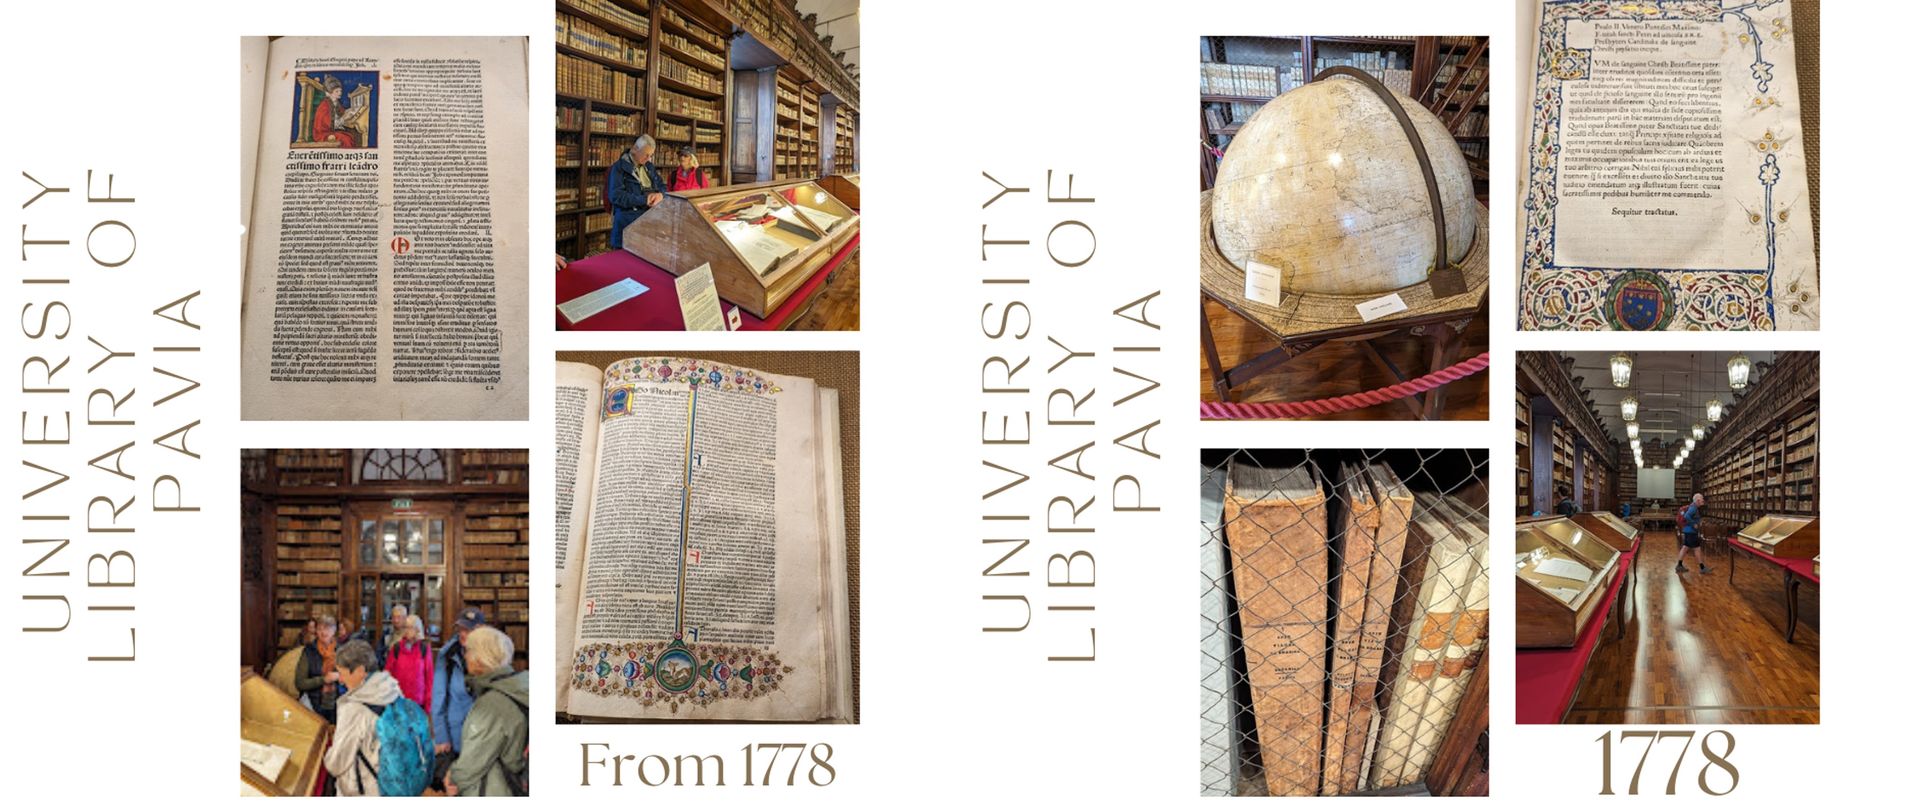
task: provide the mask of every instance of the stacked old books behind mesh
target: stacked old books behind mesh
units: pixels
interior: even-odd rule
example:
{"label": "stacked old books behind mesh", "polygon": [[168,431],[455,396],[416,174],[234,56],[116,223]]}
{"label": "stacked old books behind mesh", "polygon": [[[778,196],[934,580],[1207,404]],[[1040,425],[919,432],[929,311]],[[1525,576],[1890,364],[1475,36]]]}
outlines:
{"label": "stacked old books behind mesh", "polygon": [[1406,450],[1384,456],[1283,452],[1281,462],[1243,452],[1203,468],[1202,521],[1203,793],[1220,795],[1485,794],[1486,681],[1476,672],[1485,651],[1489,600],[1489,567],[1484,458],[1467,460],[1468,472],[1430,471],[1428,458]]}

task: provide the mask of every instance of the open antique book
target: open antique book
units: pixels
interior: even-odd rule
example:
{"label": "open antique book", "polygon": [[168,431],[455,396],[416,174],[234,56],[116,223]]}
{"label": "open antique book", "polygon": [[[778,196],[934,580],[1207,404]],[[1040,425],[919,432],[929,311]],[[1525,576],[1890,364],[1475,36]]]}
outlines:
{"label": "open antique book", "polygon": [[573,362],[556,364],[557,710],[583,719],[669,719],[844,722],[852,719],[851,649],[837,393],[805,378],[775,375],[690,357],[634,357],[600,368]]}
{"label": "open antique book", "polygon": [[242,416],[246,419],[523,419],[527,418],[527,46],[525,38],[405,38],[255,37],[243,39],[243,163]]}
{"label": "open antique book", "polygon": [[1807,330],[1819,327],[1819,289],[1791,10],[1789,0],[1665,0],[1659,3],[1529,0],[1522,8],[1521,116],[1519,318],[1522,329],[1633,330]]}

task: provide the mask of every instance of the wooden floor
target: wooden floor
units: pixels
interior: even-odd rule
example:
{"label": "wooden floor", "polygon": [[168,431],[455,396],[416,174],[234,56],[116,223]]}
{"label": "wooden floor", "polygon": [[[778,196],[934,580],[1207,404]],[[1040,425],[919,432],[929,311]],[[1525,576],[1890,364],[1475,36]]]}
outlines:
{"label": "wooden floor", "polygon": [[1626,637],[1616,640],[1610,624],[1592,659],[1566,723],[1588,724],[1690,724],[1819,723],[1819,621],[1818,584],[1800,586],[1800,620],[1792,645],[1785,641],[1786,610],[1779,570],[1743,554],[1732,586],[1728,581],[1728,557],[1723,552],[1707,557],[1712,573],[1703,577],[1695,566],[1678,575],[1674,569],[1678,549],[1672,532],[1648,532],[1640,559],[1637,581],[1623,614],[1627,619]]}
{"label": "wooden floor", "polygon": [[[1363,342],[1326,343],[1235,389],[1236,402],[1280,402],[1310,400],[1356,393],[1391,385],[1398,381],[1369,358]],[[1224,367],[1237,365],[1278,346],[1262,329],[1211,301],[1204,306]],[[1484,420],[1489,417],[1488,375],[1484,372],[1449,384],[1441,420]],[[1409,377],[1427,374],[1429,355],[1424,340],[1400,332],[1374,340]],[[1323,420],[1410,420],[1415,418],[1405,406],[1396,402],[1319,418]],[[1488,323],[1484,314],[1463,332],[1462,360],[1488,350]],[[1198,356],[1202,401],[1218,401],[1204,354]]]}
{"label": "wooden floor", "polygon": [[796,318],[789,329],[795,330],[838,330],[853,331],[859,329],[859,275],[861,251],[857,247],[842,266],[838,268],[809,308]]}

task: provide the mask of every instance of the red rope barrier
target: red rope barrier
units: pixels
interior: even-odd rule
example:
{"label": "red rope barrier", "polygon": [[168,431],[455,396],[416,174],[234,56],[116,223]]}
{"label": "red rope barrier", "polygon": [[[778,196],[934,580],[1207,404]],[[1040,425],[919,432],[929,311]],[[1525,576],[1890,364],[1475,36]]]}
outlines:
{"label": "red rope barrier", "polygon": [[1201,402],[1201,419],[1286,419],[1328,414],[1359,409],[1412,396],[1483,371],[1489,363],[1489,353],[1484,352],[1475,357],[1423,376],[1382,388],[1330,398],[1294,402],[1262,403]]}

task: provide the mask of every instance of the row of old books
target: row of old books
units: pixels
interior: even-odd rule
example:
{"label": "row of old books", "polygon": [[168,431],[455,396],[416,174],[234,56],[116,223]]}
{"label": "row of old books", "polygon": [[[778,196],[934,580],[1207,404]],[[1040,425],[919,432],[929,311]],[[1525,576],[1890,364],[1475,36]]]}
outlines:
{"label": "row of old books", "polygon": [[1217,63],[1201,63],[1200,92],[1204,95],[1221,95],[1263,97],[1276,96],[1298,84],[1297,76],[1291,83],[1283,81],[1283,73],[1272,66]]}
{"label": "row of old books", "polygon": [[581,163],[583,147],[581,143],[576,140],[556,140],[556,168],[577,168]]}
{"label": "row of old books", "polygon": [[661,88],[658,92],[658,111],[662,113],[670,113],[712,123],[722,123],[721,100],[699,98]]}
{"label": "row of old books", "polygon": [[[1385,463],[1341,463],[1330,478],[1313,462],[1277,469],[1236,462],[1226,471],[1219,520],[1202,523],[1224,536],[1224,544],[1203,542],[1203,740],[1214,723],[1238,723],[1217,711],[1221,699],[1239,696],[1220,675],[1235,666],[1230,639],[1208,635],[1209,628],[1230,629],[1236,615],[1238,646],[1246,670],[1244,702],[1252,711],[1265,791],[1274,795],[1335,795],[1419,783],[1460,706],[1462,694],[1484,651],[1490,585],[1487,514],[1443,493],[1409,490]],[[1233,756],[1230,743],[1203,749],[1203,777],[1221,786],[1220,769]],[[1231,584],[1232,600],[1208,599]],[[1203,513],[1210,508],[1203,483]]]}
{"label": "row of old books", "polygon": [[[719,50],[724,47],[725,41],[719,34],[712,32],[697,24],[673,8],[663,7],[659,9],[660,16],[668,22],[680,28],[682,33],[708,48]],[[671,35],[677,35],[670,32],[662,32]]]}
{"label": "row of old books", "polygon": [[[609,0],[559,0],[563,5],[586,12],[616,25],[624,27],[630,35],[645,36],[649,30],[649,23],[646,17],[625,5]],[[639,8],[645,9],[647,4],[638,3]]]}
{"label": "row of old books", "polygon": [[674,32],[662,32],[660,39],[664,48],[715,70],[725,69],[726,63],[717,51],[718,45],[714,46],[715,50],[709,50],[695,41]]}
{"label": "row of old books", "polygon": [[[593,22],[562,12],[556,12],[555,23],[556,43],[598,56],[603,59],[643,70],[647,65],[648,47],[645,41],[626,37],[609,31]],[[643,18],[639,29],[643,34],[645,27]]]}
{"label": "row of old books", "polygon": [[556,88],[558,93],[638,107],[643,101],[645,87],[641,76],[614,70],[587,59],[563,54],[556,55]]}
{"label": "row of old books", "polygon": [[1453,133],[1458,136],[1486,136],[1489,132],[1489,115],[1482,111],[1469,112],[1462,117],[1461,122],[1455,125]]}
{"label": "row of old books", "polygon": [[696,88],[714,92],[722,92],[722,82],[719,76],[709,70],[693,66],[670,55],[663,57],[658,67],[661,76]]}
{"label": "row of old books", "polygon": [[676,142],[691,142],[693,134],[693,125],[686,123],[677,123],[664,119],[656,120],[655,134],[656,138]]}

